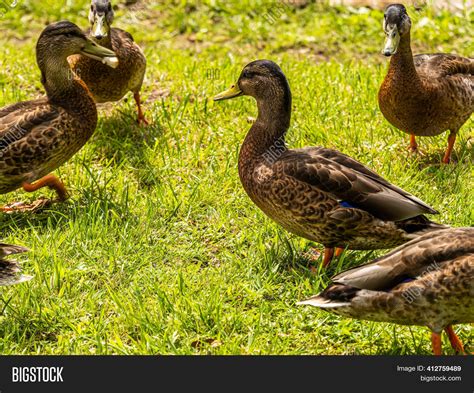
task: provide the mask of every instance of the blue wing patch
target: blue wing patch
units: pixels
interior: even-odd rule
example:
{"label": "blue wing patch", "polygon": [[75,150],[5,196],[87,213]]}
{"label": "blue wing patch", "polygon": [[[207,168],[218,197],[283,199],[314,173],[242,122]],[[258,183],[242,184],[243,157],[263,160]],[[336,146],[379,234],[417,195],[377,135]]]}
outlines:
{"label": "blue wing patch", "polygon": [[340,201],[339,203],[342,207],[351,208],[356,208],[355,206],[350,204],[349,202],[345,201]]}

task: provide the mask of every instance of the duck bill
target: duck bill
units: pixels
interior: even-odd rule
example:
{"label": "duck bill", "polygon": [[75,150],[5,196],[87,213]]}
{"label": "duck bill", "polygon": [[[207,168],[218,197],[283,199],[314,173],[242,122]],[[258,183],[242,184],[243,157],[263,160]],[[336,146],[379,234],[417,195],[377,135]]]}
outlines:
{"label": "duck bill", "polygon": [[86,44],[82,50],[81,49],[81,54],[88,57],[101,62],[115,69],[118,65],[118,59],[113,51],[101,46],[96,44],[89,39]]}
{"label": "duck bill", "polygon": [[219,101],[229,99],[243,95],[243,93],[240,89],[237,83],[229,89],[219,94],[214,97],[214,101]]}
{"label": "duck bill", "polygon": [[107,36],[108,34],[108,28],[106,27],[105,20],[105,15],[96,15],[93,23],[91,33],[93,37],[97,39],[101,39]]}
{"label": "duck bill", "polygon": [[397,51],[399,45],[400,39],[400,35],[396,26],[392,26],[394,27],[387,29],[386,34],[386,38],[384,47],[382,53],[386,56],[390,56],[394,55]]}

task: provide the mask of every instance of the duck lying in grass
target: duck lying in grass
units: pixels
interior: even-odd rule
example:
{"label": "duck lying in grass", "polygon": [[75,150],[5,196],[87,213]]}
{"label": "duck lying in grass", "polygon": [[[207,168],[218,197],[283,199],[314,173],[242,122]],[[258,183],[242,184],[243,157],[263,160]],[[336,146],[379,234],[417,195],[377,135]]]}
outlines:
{"label": "duck lying in grass", "polygon": [[334,277],[331,285],[318,295],[298,303],[315,306],[340,315],[360,319],[408,325],[427,326],[432,332],[432,346],[434,354],[441,355],[441,335],[444,329],[455,352],[464,353],[463,345],[454,332],[452,325],[464,323],[474,323],[474,228],[452,228],[426,234],[403,245],[384,256],[368,264],[348,270]]}
{"label": "duck lying in grass", "polygon": [[119,61],[118,67],[112,69],[94,60],[84,56],[74,56],[69,59],[74,70],[88,86],[93,95],[96,102],[100,103],[118,101],[124,97],[129,91],[133,92],[138,111],[138,123],[148,124],[142,111],[140,93],[146,70],[146,59],[141,49],[134,41],[133,37],[127,32],[117,28],[110,28],[114,18],[114,12],[110,0],[92,0],[89,15],[91,28],[85,33],[98,44],[114,51]]}
{"label": "duck lying in grass", "polygon": [[[0,109],[0,193],[7,193],[21,187],[26,191],[31,192],[45,186],[56,190],[60,200],[64,200],[68,197],[64,185],[50,173],[66,162],[85,144],[94,132],[97,122],[97,112],[95,103],[84,83],[72,73],[67,60],[68,56],[79,53],[105,62],[111,66],[116,65],[117,60],[113,52],[96,44],[87,38],[77,26],[67,21],[61,21],[50,25],[44,29],[38,40],[36,49],[37,61],[47,96],[36,100],[21,102]],[[27,209],[28,206],[15,205],[15,209]],[[4,207],[4,211],[12,210],[12,207]]]}
{"label": "duck lying in grass", "polygon": [[410,148],[414,153],[417,149],[416,136],[435,136],[449,130],[448,147],[442,160],[443,164],[449,162],[458,131],[469,118],[474,110],[474,59],[451,54],[423,54],[413,57],[410,45],[410,37],[411,21],[404,6],[400,4],[395,4],[387,7],[384,17],[383,28],[387,38],[383,53],[387,56],[391,56],[389,70],[380,88],[378,97],[380,109],[387,120],[395,127],[411,135]]}
{"label": "duck lying in grass", "polygon": [[23,253],[29,251],[28,249],[24,247],[0,243],[0,286],[4,286],[9,285],[18,284],[32,279],[32,276],[22,275],[21,270],[17,262],[13,260],[9,260],[5,259],[6,256]]}
{"label": "duck lying in grass", "polygon": [[248,133],[240,151],[238,168],[241,181],[245,190],[252,200],[264,213],[286,229],[295,234],[325,245],[324,266],[330,262],[336,248],[346,248],[354,250],[389,248],[402,244],[427,232],[446,227],[432,222],[422,214],[437,214],[435,210],[417,198],[390,183],[357,161],[335,150],[322,147],[311,147],[289,150],[285,144],[285,136],[290,124],[292,98],[288,81],[279,66],[269,60],[259,60],[248,64],[243,70],[237,83],[228,90],[216,96],[216,101],[247,95],[256,98],[258,109],[258,117]]}

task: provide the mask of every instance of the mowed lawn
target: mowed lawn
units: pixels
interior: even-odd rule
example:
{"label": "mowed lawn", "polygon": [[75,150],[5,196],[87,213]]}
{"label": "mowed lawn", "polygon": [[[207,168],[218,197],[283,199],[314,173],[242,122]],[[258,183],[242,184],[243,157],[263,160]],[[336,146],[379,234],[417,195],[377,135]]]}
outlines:
{"label": "mowed lawn", "polygon": [[[293,92],[293,117],[287,140],[290,147],[317,145],[335,148],[354,157],[440,211],[431,219],[455,226],[470,226],[474,221],[473,119],[463,126],[456,144],[453,165],[439,165],[446,143],[447,134],[432,138],[418,138],[424,157],[411,157],[407,151],[408,136],[390,126],[379,111],[376,96],[389,61],[380,54],[383,44],[382,11],[338,8],[302,2],[300,7],[282,3],[224,0],[140,2],[129,8],[121,0],[117,7],[115,26],[128,30],[143,47],[149,63],[143,92],[146,114],[152,125],[144,129],[136,126],[133,97],[101,108],[97,130],[85,147],[57,172],[72,194],[68,202],[41,212],[0,215],[1,241],[28,246],[32,250],[22,258],[25,273],[35,276],[31,282],[0,289],[0,354],[430,354],[429,329],[344,319],[314,308],[298,306],[294,303],[325,288],[333,274],[386,252],[348,252],[325,272],[311,273],[311,265],[320,266],[306,255],[317,245],[290,234],[265,217],[245,194],[237,174],[238,151],[257,109],[253,99],[246,97],[214,104],[211,97],[233,84],[245,64],[259,58],[272,59],[280,65],[288,78]],[[66,18],[86,28],[89,1],[23,0],[0,20],[0,107],[43,95],[33,48],[45,24]],[[468,57],[474,54],[474,12],[457,15],[410,8],[414,52],[454,52]],[[31,195],[20,191],[1,196],[0,203],[27,201],[54,194],[46,188]],[[473,350],[472,326],[455,327],[469,351]],[[445,336],[444,353],[453,353]]]}

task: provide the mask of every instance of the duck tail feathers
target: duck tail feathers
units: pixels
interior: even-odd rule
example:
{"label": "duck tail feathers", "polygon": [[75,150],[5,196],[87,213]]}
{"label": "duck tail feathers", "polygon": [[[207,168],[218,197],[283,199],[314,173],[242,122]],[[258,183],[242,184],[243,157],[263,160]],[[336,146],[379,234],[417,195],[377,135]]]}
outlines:
{"label": "duck tail feathers", "polygon": [[449,228],[448,225],[441,224],[431,221],[423,215],[419,215],[405,220],[396,222],[397,226],[408,234],[413,234],[417,236],[427,233]]}
{"label": "duck tail feathers", "polygon": [[298,302],[297,305],[310,305],[315,307],[328,309],[332,308],[336,308],[350,306],[352,299],[356,296],[359,291],[359,289],[350,286],[338,284],[331,285],[319,294],[311,297],[302,301]]}

